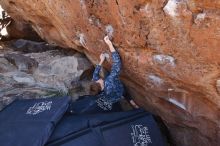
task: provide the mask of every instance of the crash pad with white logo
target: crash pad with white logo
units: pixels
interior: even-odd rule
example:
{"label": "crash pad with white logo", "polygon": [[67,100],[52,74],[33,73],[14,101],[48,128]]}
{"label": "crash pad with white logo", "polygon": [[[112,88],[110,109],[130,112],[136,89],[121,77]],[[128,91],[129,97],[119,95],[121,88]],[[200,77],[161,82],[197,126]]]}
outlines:
{"label": "crash pad with white logo", "polygon": [[70,98],[68,97],[52,97],[54,98],[40,99],[36,99],[18,100],[14,102],[9,106],[4,109],[0,114],[0,145],[3,146],[43,146],[47,141],[55,127],[55,126],[65,113],[69,106]]}
{"label": "crash pad with white logo", "polygon": [[144,111],[140,109],[141,110],[136,110],[120,112],[110,113],[103,113],[87,115],[65,115],[59,123],[48,141],[47,146],[108,146],[164,146],[165,142],[160,132],[160,130],[151,114]]}

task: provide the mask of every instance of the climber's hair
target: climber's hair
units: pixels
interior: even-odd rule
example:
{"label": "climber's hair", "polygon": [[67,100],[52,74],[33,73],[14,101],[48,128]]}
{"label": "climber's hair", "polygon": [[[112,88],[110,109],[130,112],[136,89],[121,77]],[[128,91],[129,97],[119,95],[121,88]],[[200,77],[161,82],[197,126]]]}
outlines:
{"label": "climber's hair", "polygon": [[91,95],[95,95],[99,94],[100,91],[101,93],[101,85],[98,83],[94,81],[91,81],[90,86],[90,90],[89,88],[90,92],[89,94]]}

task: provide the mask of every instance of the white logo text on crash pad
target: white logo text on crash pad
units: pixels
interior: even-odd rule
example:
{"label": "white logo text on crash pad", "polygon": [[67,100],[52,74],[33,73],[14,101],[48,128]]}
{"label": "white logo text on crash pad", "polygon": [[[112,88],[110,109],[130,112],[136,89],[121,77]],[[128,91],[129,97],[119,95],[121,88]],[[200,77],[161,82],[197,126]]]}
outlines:
{"label": "white logo text on crash pad", "polygon": [[49,110],[51,109],[52,101],[47,101],[43,102],[39,102],[34,104],[33,106],[29,107],[29,108],[26,113],[27,114],[32,115],[36,115],[44,111]]}
{"label": "white logo text on crash pad", "polygon": [[152,143],[148,128],[148,127],[141,125],[133,125],[131,126],[132,128],[132,134],[131,132],[132,139],[134,146],[147,146]]}

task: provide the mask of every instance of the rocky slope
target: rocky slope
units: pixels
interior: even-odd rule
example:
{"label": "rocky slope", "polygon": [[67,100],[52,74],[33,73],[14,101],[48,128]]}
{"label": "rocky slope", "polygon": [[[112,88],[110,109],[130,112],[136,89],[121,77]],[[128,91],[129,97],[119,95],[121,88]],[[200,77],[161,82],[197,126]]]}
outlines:
{"label": "rocky slope", "polygon": [[[107,50],[102,38],[107,34],[113,38],[113,42],[120,52],[123,62],[123,72],[121,77],[131,93],[137,102],[148,110],[162,117],[170,131],[175,145],[187,146],[204,145],[218,145],[220,137],[220,126],[219,122],[220,118],[220,55],[219,51],[220,41],[220,2],[217,0],[139,0],[132,1],[122,0],[33,0],[1,0],[1,5],[15,21],[23,22],[31,24],[37,33],[45,40],[52,44],[56,44],[65,47],[72,48],[85,53],[93,63],[97,63],[100,53]],[[110,62],[104,66],[110,68]]]}

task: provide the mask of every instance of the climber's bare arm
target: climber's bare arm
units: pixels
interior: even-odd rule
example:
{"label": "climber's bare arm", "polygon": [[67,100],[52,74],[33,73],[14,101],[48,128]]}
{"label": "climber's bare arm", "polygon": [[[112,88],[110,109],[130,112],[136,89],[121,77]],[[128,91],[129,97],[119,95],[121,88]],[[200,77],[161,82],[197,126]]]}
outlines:
{"label": "climber's bare arm", "polygon": [[100,56],[100,61],[98,65],[96,67],[93,73],[93,77],[92,80],[95,81],[99,80],[100,78],[99,74],[101,69],[101,66],[105,60],[105,57],[102,53]]}
{"label": "climber's bare arm", "polygon": [[109,75],[110,76],[114,78],[114,77],[118,77],[120,73],[121,69],[121,61],[119,53],[116,51],[111,41],[110,41],[108,36],[107,35],[104,39],[104,40],[108,46],[111,52],[112,57],[112,61],[113,63],[111,69],[111,71]]}
{"label": "climber's bare arm", "polygon": [[101,66],[105,60],[105,57],[103,53],[100,55],[100,60],[99,65]]}
{"label": "climber's bare arm", "polygon": [[112,42],[110,41],[108,36],[107,35],[104,39],[106,44],[107,44],[111,52],[115,52],[116,51],[114,47],[113,46]]}

